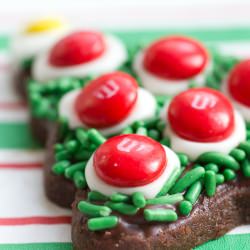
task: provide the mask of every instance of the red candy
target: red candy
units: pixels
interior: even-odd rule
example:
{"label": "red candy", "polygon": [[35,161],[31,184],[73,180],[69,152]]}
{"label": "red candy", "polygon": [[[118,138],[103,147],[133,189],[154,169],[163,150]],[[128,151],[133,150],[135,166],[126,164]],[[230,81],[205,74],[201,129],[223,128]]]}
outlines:
{"label": "red candy", "polygon": [[228,83],[228,88],[231,95],[234,99],[240,103],[249,107],[250,107],[250,60],[245,60],[235,66],[231,72],[229,76]]}
{"label": "red candy", "polygon": [[219,92],[208,88],[194,88],[181,93],[174,98],[170,104],[168,112],[168,119],[173,130],[178,136],[191,141],[202,142],[218,142],[230,136],[234,129],[234,111],[232,105],[226,97]]}
{"label": "red candy", "polygon": [[120,72],[113,72],[115,73],[106,74],[94,80],[87,85],[81,92],[78,96],[75,103],[75,109],[78,116],[82,122],[88,126],[98,128],[102,128],[109,127],[118,123],[127,117],[131,111],[132,111],[137,99],[137,92],[138,86],[136,80],[128,74]]}
{"label": "red candy", "polygon": [[155,42],[146,50],[144,59],[143,63],[146,70],[159,77],[168,79],[177,80],[187,79],[195,76],[201,72],[205,67],[207,63],[208,59],[208,55],[204,47],[198,42],[192,39],[184,37],[173,36],[171,37],[163,38]]}
{"label": "red candy", "polygon": [[57,42],[50,52],[49,59],[49,63],[54,66],[58,67],[62,67],[71,66],[82,64],[93,60],[99,57],[105,50],[105,43],[102,34],[96,32],[88,31],[78,31],[80,32],[75,32],[69,35]]}
{"label": "red candy", "polygon": [[94,167],[97,174],[103,181],[111,185],[119,187],[131,187],[142,186],[150,183],[157,179],[162,173],[166,167],[167,159],[165,151],[161,144],[148,137],[134,134],[122,135],[111,138],[98,148],[94,155]]}

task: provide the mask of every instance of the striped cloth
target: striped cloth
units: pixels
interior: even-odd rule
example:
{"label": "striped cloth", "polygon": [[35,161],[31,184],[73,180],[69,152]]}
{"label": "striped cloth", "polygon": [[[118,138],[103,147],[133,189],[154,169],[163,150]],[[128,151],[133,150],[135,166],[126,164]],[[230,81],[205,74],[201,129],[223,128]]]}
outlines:
{"label": "striped cloth", "polygon": [[[28,115],[27,108],[16,95],[11,84],[11,58],[8,49],[8,37],[0,36],[0,198],[0,250],[26,250],[53,249],[68,250],[72,248],[70,241],[70,231],[71,211],[57,207],[46,199],[43,189],[42,174],[42,170],[44,151],[32,140],[27,123]],[[232,53],[242,56],[250,55],[250,29],[224,29],[220,30],[184,31],[189,34],[211,43],[215,43],[223,49],[225,53]],[[250,239],[250,226],[243,226],[234,230],[227,235],[215,241],[210,242],[197,248],[198,250],[215,249],[249,249]],[[128,38],[131,32],[124,33],[119,35],[129,43],[132,41]],[[142,34],[147,38],[147,31]],[[164,31],[154,35],[164,34]],[[154,33],[150,32],[152,38]],[[134,33],[135,37],[139,33]]]}

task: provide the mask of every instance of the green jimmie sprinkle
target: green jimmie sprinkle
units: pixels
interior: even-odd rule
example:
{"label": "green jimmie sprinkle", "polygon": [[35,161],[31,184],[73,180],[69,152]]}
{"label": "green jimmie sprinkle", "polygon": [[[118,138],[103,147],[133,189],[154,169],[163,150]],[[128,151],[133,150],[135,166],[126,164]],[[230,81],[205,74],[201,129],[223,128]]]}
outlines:
{"label": "green jimmie sprinkle", "polygon": [[160,197],[166,195],[170,189],[174,186],[177,180],[181,175],[183,172],[185,168],[183,167],[184,168],[180,168],[176,170],[171,174],[169,178],[164,185],[161,190],[157,195],[156,197]]}
{"label": "green jimmie sprinkle", "polygon": [[234,149],[230,152],[230,155],[237,161],[242,161],[246,158],[246,154],[244,150],[240,149],[236,149],[238,148]]}
{"label": "green jimmie sprinkle", "polygon": [[202,183],[201,181],[197,181],[193,183],[189,188],[186,193],[184,197],[185,197],[185,199],[189,201],[193,204],[196,202],[202,190]]}
{"label": "green jimmie sprinkle", "polygon": [[183,195],[181,194],[176,194],[172,195],[167,195],[154,198],[150,199],[147,200],[147,205],[158,205],[171,204],[175,204],[183,200]]}
{"label": "green jimmie sprinkle", "polygon": [[137,213],[139,209],[139,208],[134,206],[134,205],[129,204],[120,202],[121,203],[117,202],[117,203],[114,202],[109,201],[105,203],[105,207],[106,206],[112,209],[112,210],[120,212],[122,214],[129,215],[133,215]]}
{"label": "green jimmie sprinkle", "polygon": [[65,174],[64,173],[65,177],[70,179],[73,178],[75,172],[78,171],[84,172],[84,170],[86,166],[87,162],[83,161],[85,162],[82,162],[76,163],[67,168],[66,167]]}
{"label": "green jimmie sprinkle", "polygon": [[136,192],[132,195],[132,199],[134,206],[135,206],[139,208],[143,208],[146,204],[146,200],[144,196],[141,192]]}
{"label": "green jimmie sprinkle", "polygon": [[213,163],[218,165],[219,166],[229,168],[233,170],[238,170],[240,167],[239,163],[231,156],[229,155],[217,152],[208,152],[204,153],[198,157],[197,162],[203,164]]}
{"label": "green jimmie sprinkle", "polygon": [[197,167],[187,172],[184,176],[179,179],[170,191],[171,194],[179,193],[182,192],[196,181],[203,177],[205,173],[205,169],[202,167]]}
{"label": "green jimmie sprinkle", "polygon": [[185,200],[181,202],[180,202],[179,206],[179,210],[181,214],[187,216],[185,215],[189,215],[193,207],[191,202],[186,200]]}
{"label": "green jimmie sprinkle", "polygon": [[78,209],[84,214],[88,216],[94,217],[109,216],[111,212],[111,209],[109,207],[100,205],[95,205],[85,201],[80,201],[78,204]]}
{"label": "green jimmie sprinkle", "polygon": [[129,201],[130,197],[127,195],[119,193],[115,193],[110,196],[110,200],[113,202],[124,202]]}
{"label": "green jimmie sprinkle", "polygon": [[117,226],[119,221],[117,216],[108,216],[106,217],[96,218],[92,218],[88,220],[87,225],[89,230],[92,231],[96,231],[108,229],[111,229]]}
{"label": "green jimmie sprinkle", "polygon": [[105,195],[97,191],[91,191],[89,192],[88,193],[88,200],[91,201],[107,201],[108,199],[109,198]]}
{"label": "green jimmie sprinkle", "polygon": [[176,212],[170,209],[145,209],[144,212],[144,217],[146,221],[151,221],[168,222],[173,222],[177,220],[178,218]]}
{"label": "green jimmie sprinkle", "polygon": [[242,171],[244,176],[249,178],[250,176],[250,164],[249,160],[245,159],[242,164]]}
{"label": "green jimmie sprinkle", "polygon": [[217,186],[224,183],[225,182],[225,178],[223,174],[216,174],[216,182]]}
{"label": "green jimmie sprinkle", "polygon": [[204,183],[206,191],[207,196],[211,197],[215,194],[216,190],[216,175],[214,171],[209,170],[207,171],[206,172],[204,178]]}
{"label": "green jimmie sprinkle", "polygon": [[89,140],[98,146],[105,142],[107,140],[95,129],[89,129],[87,133],[88,137]]}
{"label": "green jimmie sprinkle", "polygon": [[86,188],[87,185],[84,173],[81,171],[78,171],[74,172],[73,176],[73,180],[76,187],[80,189]]}

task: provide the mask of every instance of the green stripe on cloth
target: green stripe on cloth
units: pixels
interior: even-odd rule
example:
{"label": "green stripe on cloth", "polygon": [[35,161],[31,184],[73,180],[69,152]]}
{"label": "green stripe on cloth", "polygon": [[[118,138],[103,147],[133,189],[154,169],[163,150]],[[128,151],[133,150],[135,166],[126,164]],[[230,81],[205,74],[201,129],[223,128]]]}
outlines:
{"label": "green stripe on cloth", "polygon": [[26,149],[39,148],[39,146],[32,137],[29,127],[27,123],[0,123],[0,148],[3,149]]}
{"label": "green stripe on cloth", "polygon": [[195,248],[195,250],[249,250],[250,248],[250,234],[237,234],[235,235],[226,235],[216,240],[208,242],[203,245],[199,247]]}
{"label": "green stripe on cloth", "polygon": [[[216,41],[222,41],[226,42],[235,41],[245,41],[250,40],[250,27],[228,27],[224,28],[203,28],[199,29],[189,28],[182,28],[170,29],[168,28],[164,29],[162,28],[158,30],[157,29],[151,30],[141,30],[123,31],[107,30],[107,31],[115,34],[121,38],[129,47],[139,43],[147,43],[155,39],[164,35],[173,34],[184,34],[190,36],[195,37],[201,40],[209,42]],[[0,35],[0,49],[7,49],[9,45],[10,37],[7,35]]]}
{"label": "green stripe on cloth", "polygon": [[9,40],[10,40],[8,36],[6,35],[0,35],[0,50],[7,50],[9,47]]}
{"label": "green stripe on cloth", "polygon": [[[218,239],[219,240],[211,241],[203,245],[196,248],[194,249],[197,250],[249,250],[250,242],[250,235],[248,234],[239,234],[237,235],[227,235]],[[53,250],[73,250],[72,245],[71,243],[31,243],[29,244],[0,244],[0,250]]]}
{"label": "green stripe on cloth", "polygon": [[115,34],[121,38],[127,45],[129,47],[139,43],[146,44],[155,39],[169,34],[182,34],[190,36],[195,37],[200,40],[208,42],[219,42],[217,41],[223,42],[242,41],[246,41],[250,40],[250,27],[246,27],[242,28],[217,28],[189,29],[169,29],[151,30],[147,30],[119,31],[118,32],[110,30],[110,32]]}
{"label": "green stripe on cloth", "polygon": [[0,250],[72,250],[72,244],[70,243],[32,243],[28,244],[0,244]]}

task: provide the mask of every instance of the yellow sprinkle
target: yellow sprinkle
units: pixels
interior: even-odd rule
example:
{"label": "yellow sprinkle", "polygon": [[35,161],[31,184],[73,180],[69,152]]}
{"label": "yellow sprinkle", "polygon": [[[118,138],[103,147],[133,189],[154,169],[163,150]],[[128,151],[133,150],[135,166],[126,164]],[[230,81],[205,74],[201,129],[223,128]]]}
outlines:
{"label": "yellow sprinkle", "polygon": [[60,19],[52,18],[48,18],[46,19],[42,19],[29,24],[26,29],[25,32],[26,33],[35,33],[49,31],[62,28],[64,25]]}

